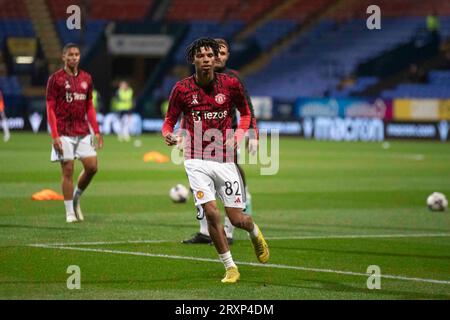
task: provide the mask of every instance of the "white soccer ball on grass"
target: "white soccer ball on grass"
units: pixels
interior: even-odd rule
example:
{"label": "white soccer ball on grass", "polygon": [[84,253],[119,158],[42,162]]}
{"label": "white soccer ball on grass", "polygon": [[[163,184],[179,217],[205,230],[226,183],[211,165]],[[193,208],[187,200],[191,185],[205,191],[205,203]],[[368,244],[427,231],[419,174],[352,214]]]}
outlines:
{"label": "white soccer ball on grass", "polygon": [[448,201],[445,195],[441,193],[437,192],[433,192],[427,199],[427,204],[428,208],[432,211],[443,211],[447,210],[448,206]]}
{"label": "white soccer ball on grass", "polygon": [[182,203],[186,202],[189,198],[189,191],[185,186],[181,184],[177,184],[177,185],[171,188],[169,192],[169,195],[172,201],[176,203]]}

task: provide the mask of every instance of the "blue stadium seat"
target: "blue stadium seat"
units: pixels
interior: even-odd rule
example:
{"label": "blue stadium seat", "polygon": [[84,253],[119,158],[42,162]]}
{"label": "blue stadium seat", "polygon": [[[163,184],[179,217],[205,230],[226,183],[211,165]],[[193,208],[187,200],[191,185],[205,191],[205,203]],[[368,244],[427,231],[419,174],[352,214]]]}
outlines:
{"label": "blue stadium seat", "polygon": [[[98,20],[88,20],[85,28],[83,29],[84,33],[83,35],[84,39],[84,46],[82,46],[82,54],[86,53],[92,45],[94,45],[102,34],[108,21]],[[57,29],[59,33],[61,40],[63,44],[70,42],[81,44],[81,36],[82,34],[80,30],[69,30],[66,25],[66,20],[59,20],[57,23]]]}
{"label": "blue stadium seat", "polygon": [[443,85],[450,85],[450,70],[443,71],[439,70],[433,70],[435,71],[430,71],[428,77],[428,81],[430,84]]}
{"label": "blue stadium seat", "polygon": [[0,21],[0,44],[3,44],[6,37],[35,37],[35,33],[31,21],[24,19],[4,19]]}
{"label": "blue stadium seat", "polygon": [[263,50],[267,50],[269,48],[280,39],[285,35],[294,29],[297,25],[297,21],[285,20],[270,20],[255,30],[248,38],[254,38]]}
{"label": "blue stadium seat", "polygon": [[216,38],[223,38],[228,39],[243,27],[244,23],[240,21],[232,21],[222,24],[216,21],[194,21],[190,22],[189,29],[188,33],[180,44],[179,48],[175,54],[175,62],[178,64],[185,64],[185,49],[187,45],[197,38],[206,36]]}
{"label": "blue stadium seat", "polygon": [[386,90],[382,92],[382,96],[388,98],[425,98],[450,99],[450,91],[448,85],[444,84],[399,84],[395,89],[391,90]]}
{"label": "blue stadium seat", "polygon": [[[371,31],[365,27],[366,23],[365,19],[356,19],[339,24],[329,21],[323,21],[298,39],[274,58],[267,66],[255,74],[248,76],[245,81],[251,94],[269,95],[281,98],[294,98],[298,96],[323,96],[325,92],[333,92],[341,79],[351,74],[359,64],[371,59],[400,44],[408,41],[414,36],[416,31],[423,23],[423,17],[414,17],[410,18],[383,18],[382,29]],[[364,81],[355,87],[356,91],[371,84]],[[276,74],[276,80],[271,76]]]}
{"label": "blue stadium seat", "polygon": [[5,76],[0,76],[0,88],[4,96],[17,96],[21,95],[21,87],[18,78],[15,76],[9,76],[11,77]]}

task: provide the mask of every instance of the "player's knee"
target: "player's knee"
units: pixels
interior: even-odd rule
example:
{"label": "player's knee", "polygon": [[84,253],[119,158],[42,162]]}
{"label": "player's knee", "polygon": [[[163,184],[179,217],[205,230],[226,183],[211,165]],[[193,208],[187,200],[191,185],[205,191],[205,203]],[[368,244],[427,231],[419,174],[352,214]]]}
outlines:
{"label": "player's knee", "polygon": [[89,175],[91,175],[91,176],[96,174],[98,169],[98,168],[97,164],[89,164],[84,167],[85,172]]}
{"label": "player's knee", "polygon": [[67,167],[63,169],[62,174],[64,179],[72,179],[74,170],[73,167]]}
{"label": "player's knee", "polygon": [[97,173],[98,169],[97,165],[92,165],[94,166],[90,166],[86,168],[87,173],[91,175],[95,175]]}

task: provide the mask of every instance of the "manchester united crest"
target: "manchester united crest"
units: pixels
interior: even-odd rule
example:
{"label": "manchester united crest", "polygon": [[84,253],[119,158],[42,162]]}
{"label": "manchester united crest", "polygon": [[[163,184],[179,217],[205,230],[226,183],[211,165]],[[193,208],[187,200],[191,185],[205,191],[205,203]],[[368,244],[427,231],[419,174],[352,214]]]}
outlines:
{"label": "manchester united crest", "polygon": [[201,191],[197,191],[196,195],[199,200],[203,198],[204,197],[204,193]]}
{"label": "manchester united crest", "polygon": [[220,104],[220,105],[224,104],[226,100],[226,96],[223,94],[220,93],[216,95],[215,98],[216,103]]}
{"label": "manchester united crest", "polygon": [[82,81],[81,84],[81,86],[85,91],[88,87],[88,85],[86,81]]}

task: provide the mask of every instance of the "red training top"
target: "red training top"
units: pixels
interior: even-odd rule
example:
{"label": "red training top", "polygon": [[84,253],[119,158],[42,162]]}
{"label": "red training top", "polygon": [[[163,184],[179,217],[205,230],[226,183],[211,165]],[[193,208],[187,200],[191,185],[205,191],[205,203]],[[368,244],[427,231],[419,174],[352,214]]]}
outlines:
{"label": "red training top", "polygon": [[46,102],[47,100],[47,116],[51,131],[52,139],[61,136],[84,136],[90,134],[88,123],[90,124],[95,133],[99,133],[99,129],[96,117],[96,113],[92,101],[92,92],[93,88],[92,79],[88,72],[80,70],[76,76],[69,75],[63,68],[50,75],[47,85]]}
{"label": "red training top", "polygon": [[[191,139],[185,139],[184,155],[186,159],[200,159],[224,162],[235,162],[235,149],[227,155],[225,143],[226,139],[231,137],[230,134],[234,134],[235,138],[240,141],[250,125],[251,115],[244,88],[237,78],[221,73],[215,73],[215,77],[211,83],[204,87],[200,87],[197,83],[194,76],[189,77],[178,82],[172,90],[169,100],[169,106],[162,130],[164,136],[172,132],[180,114],[183,113],[184,126]],[[239,110],[241,117],[236,133],[230,132],[232,128],[233,109],[234,105]]]}

